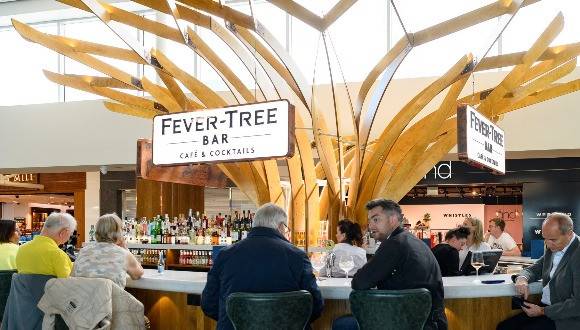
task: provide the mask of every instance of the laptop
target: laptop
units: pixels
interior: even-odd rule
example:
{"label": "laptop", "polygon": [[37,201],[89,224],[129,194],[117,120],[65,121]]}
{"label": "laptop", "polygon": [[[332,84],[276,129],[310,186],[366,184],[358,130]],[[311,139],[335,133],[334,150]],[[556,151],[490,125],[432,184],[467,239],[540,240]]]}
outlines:
{"label": "laptop", "polygon": [[[494,271],[502,255],[503,250],[499,249],[491,249],[493,250],[483,251],[482,252],[484,260],[484,266],[479,269],[479,274],[493,274]],[[470,250],[467,255],[465,260],[460,269],[460,273],[463,275],[475,275],[476,273],[475,268],[471,266],[471,257],[472,253]]]}

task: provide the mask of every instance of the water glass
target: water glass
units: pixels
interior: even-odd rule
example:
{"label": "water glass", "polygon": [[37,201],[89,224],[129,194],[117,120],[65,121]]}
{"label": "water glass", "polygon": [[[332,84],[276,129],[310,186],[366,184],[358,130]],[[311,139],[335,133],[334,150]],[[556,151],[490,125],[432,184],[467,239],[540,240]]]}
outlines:
{"label": "water glass", "polygon": [[[339,268],[345,272],[345,276],[347,280],[348,278],[348,274],[355,266],[353,258],[353,256],[349,255],[344,255],[340,257],[339,262]],[[348,281],[345,282],[348,284]]]}

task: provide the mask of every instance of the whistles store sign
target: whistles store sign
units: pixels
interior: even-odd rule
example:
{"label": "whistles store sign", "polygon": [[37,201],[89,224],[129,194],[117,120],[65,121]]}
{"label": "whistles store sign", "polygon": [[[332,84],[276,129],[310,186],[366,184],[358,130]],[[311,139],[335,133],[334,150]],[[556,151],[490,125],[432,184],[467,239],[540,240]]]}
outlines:
{"label": "whistles store sign", "polygon": [[159,165],[220,162],[289,157],[293,154],[294,148],[293,134],[294,130],[294,107],[286,100],[251,104],[207,110],[160,115],[154,117],[153,140],[153,164]]}
{"label": "whistles store sign", "polygon": [[458,109],[458,149],[459,159],[484,167],[491,169],[495,174],[505,174],[505,138],[504,131],[483,115],[478,112],[471,106],[465,106]]}

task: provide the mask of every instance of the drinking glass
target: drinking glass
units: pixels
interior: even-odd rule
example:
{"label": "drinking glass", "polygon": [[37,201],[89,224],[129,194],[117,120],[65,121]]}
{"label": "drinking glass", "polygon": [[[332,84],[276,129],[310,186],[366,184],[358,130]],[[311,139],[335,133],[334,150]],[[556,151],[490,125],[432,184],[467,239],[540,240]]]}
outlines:
{"label": "drinking glass", "polygon": [[478,276],[478,272],[480,268],[484,266],[484,262],[483,253],[481,252],[473,252],[471,258],[471,264],[476,270],[476,279],[472,282],[477,283],[481,283]]}
{"label": "drinking glass", "polygon": [[313,253],[311,256],[311,263],[313,268],[316,272],[317,280],[320,281],[320,272],[323,267],[325,267],[326,257],[326,253]]}
{"label": "drinking glass", "polygon": [[[352,270],[353,269],[355,265],[354,263],[353,256],[349,255],[344,255],[340,257],[339,262],[339,268],[345,272],[345,278],[348,279],[348,272]],[[348,281],[346,281],[346,284],[348,284]]]}

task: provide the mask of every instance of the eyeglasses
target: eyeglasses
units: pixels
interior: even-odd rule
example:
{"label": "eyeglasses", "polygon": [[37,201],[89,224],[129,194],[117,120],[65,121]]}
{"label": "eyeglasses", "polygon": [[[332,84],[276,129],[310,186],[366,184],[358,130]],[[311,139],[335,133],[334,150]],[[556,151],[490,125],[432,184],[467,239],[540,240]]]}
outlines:
{"label": "eyeglasses", "polygon": [[290,232],[290,230],[288,226],[284,223],[282,223],[285,229],[284,230],[284,234],[289,234]]}

